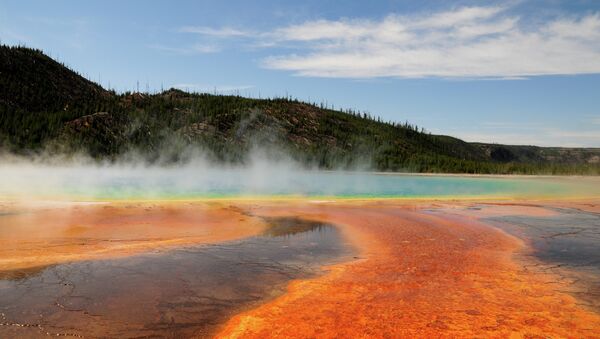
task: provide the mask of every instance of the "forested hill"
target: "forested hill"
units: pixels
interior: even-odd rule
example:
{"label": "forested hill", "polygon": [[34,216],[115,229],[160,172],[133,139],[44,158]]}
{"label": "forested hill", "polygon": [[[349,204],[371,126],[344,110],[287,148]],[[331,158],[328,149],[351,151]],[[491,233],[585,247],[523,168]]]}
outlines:
{"label": "forested hill", "polygon": [[89,81],[37,50],[20,47],[0,46],[0,147],[5,151],[22,154],[41,152],[69,153],[84,152],[95,158],[113,160],[134,152],[148,161],[174,162],[186,160],[196,150],[217,162],[244,163],[251,151],[258,148],[277,154],[285,154],[308,166],[318,166],[322,168],[359,168],[388,171],[467,173],[592,174],[600,174],[600,149],[543,148],[530,146],[510,146],[470,143],[447,136],[430,135],[407,123],[384,122],[367,114],[351,111],[339,111],[286,98],[274,99],[255,99],[232,96],[186,93],[174,88],[158,94],[130,93],[117,94]]}

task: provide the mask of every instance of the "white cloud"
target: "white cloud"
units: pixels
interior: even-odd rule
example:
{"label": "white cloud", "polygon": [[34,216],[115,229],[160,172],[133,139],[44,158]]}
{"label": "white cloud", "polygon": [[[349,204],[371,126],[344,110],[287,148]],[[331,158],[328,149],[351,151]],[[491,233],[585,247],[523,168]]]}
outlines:
{"label": "white cloud", "polygon": [[186,33],[193,33],[203,35],[221,37],[241,37],[250,36],[252,33],[248,31],[239,30],[234,28],[229,27],[215,28],[200,26],[184,26],[179,29],[179,32]]}
{"label": "white cloud", "polygon": [[407,19],[415,28],[445,28],[464,25],[466,23],[484,20],[492,18],[504,10],[502,7],[465,7],[449,11],[437,13],[423,18],[418,18],[415,20]]}
{"label": "white cloud", "polygon": [[421,77],[466,78],[519,78],[533,76],[600,73],[600,14],[592,14],[577,18],[557,18],[536,26],[526,26],[519,17],[506,15],[505,9],[500,7],[467,7],[429,15],[407,16],[390,15],[380,20],[343,19],[334,21],[324,20],[312,21],[280,28],[268,33],[261,34],[261,39],[295,49],[295,53],[270,56],[263,60],[263,67],[291,71],[302,76],[357,78],[388,77],[416,78]]}
{"label": "white cloud", "polygon": [[600,73],[600,13],[587,14],[577,17],[555,17],[542,22],[510,14],[509,8],[500,6],[476,7],[455,8],[437,13],[401,15],[391,14],[379,20],[352,18],[336,20],[317,20],[276,28],[270,31],[258,32],[227,27],[215,28],[200,26],[188,26],[180,28],[178,32],[193,33],[216,39],[244,39],[254,47],[272,51],[271,55],[262,60],[262,66],[269,69],[286,70],[300,76],[351,78],[397,77],[404,78],[438,77],[456,79],[521,79],[534,76],[549,75],[567,75]]}
{"label": "white cloud", "polygon": [[150,48],[169,53],[173,54],[182,55],[206,54],[219,52],[221,50],[218,46],[207,44],[196,44],[184,47],[177,47],[167,46],[156,44],[149,46]]}

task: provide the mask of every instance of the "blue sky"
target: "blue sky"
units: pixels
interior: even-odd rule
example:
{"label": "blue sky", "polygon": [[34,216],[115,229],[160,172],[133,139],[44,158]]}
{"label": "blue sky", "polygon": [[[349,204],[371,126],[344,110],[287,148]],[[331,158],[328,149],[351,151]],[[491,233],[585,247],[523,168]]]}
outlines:
{"label": "blue sky", "polygon": [[43,1],[5,0],[0,3],[0,38],[4,44],[23,44],[42,49],[92,80],[119,91],[149,88],[153,91],[174,86],[189,90],[239,94],[257,97],[291,95],[300,99],[327,103],[334,106],[368,111],[387,120],[410,121],[434,133],[447,134],[474,141],[551,146],[600,146],[600,1],[438,1],[123,1]]}

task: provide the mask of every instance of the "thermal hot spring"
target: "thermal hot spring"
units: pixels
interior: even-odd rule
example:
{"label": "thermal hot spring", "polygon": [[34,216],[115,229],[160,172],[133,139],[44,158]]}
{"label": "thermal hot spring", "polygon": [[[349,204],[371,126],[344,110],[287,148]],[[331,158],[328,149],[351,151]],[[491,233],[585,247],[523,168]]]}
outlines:
{"label": "thermal hot spring", "polygon": [[0,175],[0,337],[37,337],[61,335],[79,337],[334,337],[523,336],[592,337],[600,332],[600,180],[592,178],[418,176],[382,174],[304,171],[262,165],[247,169],[195,167],[173,168],[98,167],[94,166],[47,167],[23,164],[2,166]]}

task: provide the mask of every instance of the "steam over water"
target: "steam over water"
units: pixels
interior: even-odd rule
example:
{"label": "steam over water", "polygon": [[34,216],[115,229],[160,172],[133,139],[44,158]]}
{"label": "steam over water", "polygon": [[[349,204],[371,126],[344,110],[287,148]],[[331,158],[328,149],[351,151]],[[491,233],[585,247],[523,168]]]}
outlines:
{"label": "steam over water", "polygon": [[503,196],[513,197],[518,196],[597,195],[596,189],[600,182],[594,178],[580,179],[532,178],[433,176],[379,174],[364,172],[352,172],[301,170],[289,163],[257,162],[247,167],[232,167],[210,166],[203,163],[193,163],[177,167],[153,167],[129,165],[100,166],[96,165],[44,165],[29,163],[12,163],[0,165],[0,196],[21,199],[41,198],[64,199],[174,199],[249,196],[290,196],[385,197]]}

